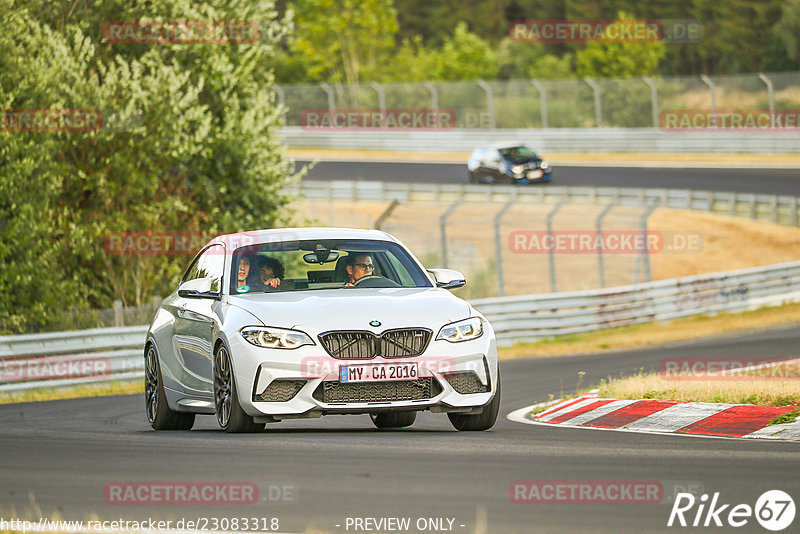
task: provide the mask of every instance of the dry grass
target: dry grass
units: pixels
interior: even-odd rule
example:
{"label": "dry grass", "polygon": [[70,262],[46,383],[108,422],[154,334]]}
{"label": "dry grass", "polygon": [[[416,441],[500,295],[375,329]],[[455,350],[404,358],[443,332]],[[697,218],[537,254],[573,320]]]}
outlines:
{"label": "dry grass", "polygon": [[95,386],[82,386],[55,390],[39,389],[23,392],[16,394],[4,393],[0,393],[0,404],[5,404],[25,402],[34,402],[85,397],[94,397],[120,395],[144,393],[143,381],[138,381],[134,383],[113,383],[109,385]]}
{"label": "dry grass", "polygon": [[759,379],[747,380],[731,378],[719,378],[703,380],[666,379],[659,374],[640,374],[625,378],[611,380],[600,385],[598,393],[600,397],[623,399],[647,399],[742,404],[754,404],[766,406],[791,406],[800,405],[800,380]]}
{"label": "dry grass", "polygon": [[796,303],[783,306],[733,314],[720,314],[714,317],[698,316],[681,319],[666,323],[651,323],[615,328],[592,333],[569,336],[533,343],[519,343],[512,347],[499,349],[500,359],[537,356],[549,356],[592,353],[658,345],[733,332],[761,329],[779,325],[800,322],[800,304]]}
{"label": "dry grass", "polygon": [[[665,246],[670,244],[669,236],[700,236],[701,250],[680,250],[656,252],[650,255],[653,279],[658,280],[797,260],[800,247],[800,229],[768,222],[697,212],[658,208],[649,219],[649,230],[665,235]],[[447,233],[449,266],[463,272],[469,281],[469,298],[498,295],[494,265],[489,265],[496,257],[492,220],[503,204],[466,201],[449,215]],[[382,227],[403,241],[428,267],[442,266],[439,219],[451,204],[415,202],[398,205]],[[298,225],[346,226],[371,228],[390,203],[303,200],[296,203]],[[504,244],[503,262],[506,296],[550,292],[549,255],[544,253],[521,253]],[[573,291],[600,287],[597,255],[592,253],[560,253],[555,255],[559,291]],[[517,203],[505,214],[501,231],[504,238],[516,231],[543,231],[547,214],[554,208],[552,204]],[[563,207],[554,219],[554,229],[580,232],[594,231],[594,220],[604,207],[599,205],[569,204]],[[610,287],[634,283],[637,254],[605,254],[605,284]],[[627,231],[638,228],[644,208],[620,206],[611,210],[604,220],[604,229]],[[479,279],[486,283],[486,287],[477,287],[474,282]]]}

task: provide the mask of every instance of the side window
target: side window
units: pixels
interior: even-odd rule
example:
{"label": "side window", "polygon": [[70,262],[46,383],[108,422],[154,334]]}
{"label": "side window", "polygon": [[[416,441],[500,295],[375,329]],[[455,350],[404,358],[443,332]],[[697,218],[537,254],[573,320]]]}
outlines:
{"label": "side window", "polygon": [[206,250],[198,257],[190,268],[183,280],[184,282],[190,280],[207,277],[213,278],[211,290],[219,293],[224,269],[224,258],[225,260],[224,247],[221,245],[214,245]]}

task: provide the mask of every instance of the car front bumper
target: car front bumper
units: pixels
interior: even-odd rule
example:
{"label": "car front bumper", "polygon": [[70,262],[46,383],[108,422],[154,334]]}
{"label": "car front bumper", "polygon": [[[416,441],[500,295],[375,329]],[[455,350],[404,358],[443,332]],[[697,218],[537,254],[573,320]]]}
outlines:
{"label": "car front bumper", "polygon": [[[319,343],[290,350],[261,348],[250,344],[237,333],[229,341],[240,403],[244,411],[253,417],[277,420],[286,418],[313,417],[329,414],[352,414],[399,410],[430,410],[436,412],[480,413],[482,407],[490,402],[497,389],[497,345],[490,326],[479,339],[458,343],[432,340],[423,354],[415,357],[356,359],[336,359],[329,355]],[[340,367],[346,365],[381,364],[395,364],[417,363],[418,375],[416,379],[378,382],[340,382]]]}

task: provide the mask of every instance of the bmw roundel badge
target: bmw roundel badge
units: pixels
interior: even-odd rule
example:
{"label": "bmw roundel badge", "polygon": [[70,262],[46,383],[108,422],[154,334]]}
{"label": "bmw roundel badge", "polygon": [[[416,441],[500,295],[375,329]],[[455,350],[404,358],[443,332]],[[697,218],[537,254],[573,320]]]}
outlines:
{"label": "bmw roundel badge", "polygon": [[374,321],[370,321],[369,324],[370,326],[377,327],[381,326],[381,322],[376,320],[372,320]]}

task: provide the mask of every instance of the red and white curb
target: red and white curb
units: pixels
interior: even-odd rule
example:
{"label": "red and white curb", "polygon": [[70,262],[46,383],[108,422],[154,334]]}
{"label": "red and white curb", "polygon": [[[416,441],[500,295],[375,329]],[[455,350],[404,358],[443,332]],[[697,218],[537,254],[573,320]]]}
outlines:
{"label": "red and white curb", "polygon": [[[573,398],[531,406],[512,412],[506,417],[510,420],[523,423],[610,430],[621,430],[638,432],[671,433],[690,435],[800,441],[800,420],[792,423],[768,425],[774,418],[790,411],[797,410],[800,406],[770,407],[753,405],[668,401],[646,399],[636,400],[621,400],[598,397],[595,392]],[[535,415],[530,413],[534,410],[542,407],[546,408]]]}

